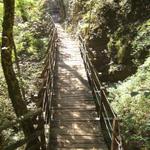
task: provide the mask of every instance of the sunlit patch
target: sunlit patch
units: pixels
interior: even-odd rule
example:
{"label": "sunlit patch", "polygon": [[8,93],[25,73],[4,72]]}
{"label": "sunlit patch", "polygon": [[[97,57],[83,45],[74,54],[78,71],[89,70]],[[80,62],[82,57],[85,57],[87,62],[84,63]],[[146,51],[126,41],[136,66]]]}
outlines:
{"label": "sunlit patch", "polygon": [[60,129],[64,129],[65,127],[64,126],[60,126]]}
{"label": "sunlit patch", "polygon": [[73,117],[80,117],[80,113],[78,112],[73,112],[71,113]]}
{"label": "sunlit patch", "polygon": [[79,129],[78,124],[77,125],[76,123],[72,125],[74,129]]}
{"label": "sunlit patch", "polygon": [[70,143],[70,141],[69,140],[65,140],[66,143]]}

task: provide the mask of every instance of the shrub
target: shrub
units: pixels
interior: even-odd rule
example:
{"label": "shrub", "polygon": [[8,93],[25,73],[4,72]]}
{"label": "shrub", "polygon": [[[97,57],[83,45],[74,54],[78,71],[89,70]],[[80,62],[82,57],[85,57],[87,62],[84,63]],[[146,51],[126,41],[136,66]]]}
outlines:
{"label": "shrub", "polygon": [[125,138],[129,144],[138,146],[137,147],[137,148],[148,147],[150,148],[150,96],[150,57],[147,59],[144,64],[140,66],[136,74],[128,78],[121,84],[117,84],[113,87],[109,89],[109,98],[113,107],[119,116],[122,121],[122,131]]}

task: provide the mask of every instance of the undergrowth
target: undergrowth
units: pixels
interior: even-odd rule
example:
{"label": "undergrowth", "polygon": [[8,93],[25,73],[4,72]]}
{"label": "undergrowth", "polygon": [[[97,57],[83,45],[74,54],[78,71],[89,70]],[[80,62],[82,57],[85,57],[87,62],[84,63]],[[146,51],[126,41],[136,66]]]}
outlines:
{"label": "undergrowth", "polygon": [[131,146],[130,149],[139,149],[146,148],[146,150],[150,149],[150,96],[150,56],[145,62],[144,64],[140,66],[136,74],[128,78],[124,81],[120,83],[114,85],[116,86],[109,88],[109,98],[112,105],[122,122],[122,134],[126,140],[127,144]]}
{"label": "undergrowth", "polygon": [[[37,94],[40,86],[40,80],[38,80],[38,77],[40,77],[41,72],[43,68],[43,63],[47,48],[48,42],[48,38],[49,30],[48,32],[49,15],[40,0],[39,1],[31,0],[24,0],[20,2],[25,4],[23,4],[23,6],[25,10],[24,14],[27,19],[28,20],[24,20],[20,11],[20,7],[19,4],[20,0],[19,0],[17,1],[16,2],[16,11],[14,29],[14,39],[16,47],[19,62],[21,74],[21,81],[19,77],[19,75],[18,78],[20,84],[25,90],[25,96],[26,102],[28,105],[29,110],[33,110],[36,108],[36,104],[31,99],[32,95]],[[17,118],[16,117],[11,103],[8,94],[7,88],[4,77],[2,69],[2,66],[0,66],[0,128],[5,123],[8,121],[12,121]],[[24,137],[22,132],[20,132],[20,128],[19,126],[17,127],[12,127],[12,128],[8,130],[4,130],[0,135],[0,139],[1,145],[5,145],[6,146],[19,140]],[[2,8],[3,4],[1,2],[0,5],[0,34],[2,30],[2,19],[3,15],[2,12],[3,12]],[[17,68],[16,67],[16,62],[15,57],[13,52],[12,57],[16,74],[18,75],[18,72]]]}

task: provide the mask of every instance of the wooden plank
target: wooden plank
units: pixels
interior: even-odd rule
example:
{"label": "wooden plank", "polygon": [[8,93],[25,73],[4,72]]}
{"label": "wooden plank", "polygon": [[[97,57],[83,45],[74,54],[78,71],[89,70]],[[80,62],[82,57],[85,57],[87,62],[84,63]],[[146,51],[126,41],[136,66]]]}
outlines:
{"label": "wooden plank", "polygon": [[87,105],[91,106],[95,106],[95,102],[92,100],[84,100],[80,99],[82,100],[74,99],[68,99],[67,101],[67,98],[62,100],[58,99],[54,102],[53,101],[53,106],[61,105],[64,106],[74,106],[75,105],[80,106],[84,105],[85,106],[89,106]]}
{"label": "wooden plank", "polygon": [[51,149],[54,150],[63,149],[61,148],[68,149],[72,149],[73,148],[74,149],[79,148],[84,149],[91,148],[93,150],[100,150],[98,149],[103,150],[107,150],[107,149],[101,142],[101,146],[99,143],[91,144],[77,143],[74,144],[70,143],[57,143],[59,144],[54,146],[54,144],[53,143]]}
{"label": "wooden plank", "polygon": [[52,110],[67,110],[68,109],[70,111],[79,109],[78,110],[78,111],[81,110],[91,110],[95,111],[96,109],[95,105],[72,105],[74,104],[70,105],[66,106],[67,105],[63,106],[59,105],[54,107],[53,105]]}
{"label": "wooden plank", "polygon": [[63,99],[64,98],[69,99],[73,98],[76,99],[92,99],[94,98],[90,95],[86,93],[82,94],[84,93],[80,94],[76,94],[72,95],[70,94],[66,94],[58,95],[54,96],[54,98]]}
{"label": "wooden plank", "polygon": [[85,150],[107,150],[100,128],[100,120],[97,115],[96,110],[95,102],[93,99],[92,92],[88,83],[87,77],[82,58],[81,58],[79,49],[75,42],[70,39],[66,33],[65,34],[63,30],[59,25],[58,30],[58,35],[60,39],[62,47],[61,46],[59,50],[58,69],[55,86],[55,93],[54,98],[52,104],[52,113],[50,127],[50,142],[49,149],[56,150],[63,150],[70,149],[68,150],[74,149]]}
{"label": "wooden plank", "polygon": [[[51,148],[49,149],[56,150],[105,150],[105,148],[86,148],[88,147],[84,148],[77,148],[73,147],[75,148],[71,147],[73,148],[70,147],[60,148],[56,146],[54,146]],[[107,148],[106,150],[108,150]]]}
{"label": "wooden plank", "polygon": [[79,122],[77,119],[77,121],[67,122],[69,121],[65,122],[66,121],[62,122],[53,122],[51,125],[51,134],[53,134],[53,138],[60,137],[65,135],[74,136],[72,135],[76,136],[78,135],[79,136],[102,136],[102,134],[100,130],[99,131],[99,126],[98,126],[96,121],[88,121],[84,120],[83,122]]}
{"label": "wooden plank", "polygon": [[82,111],[84,110],[80,111],[73,110],[71,111],[57,110],[54,110],[53,113],[53,118],[57,119],[55,120],[60,120],[60,119],[64,120],[67,119],[65,120],[74,119],[79,119],[84,118],[85,120],[88,119],[92,119],[97,117],[97,115],[96,111]]}

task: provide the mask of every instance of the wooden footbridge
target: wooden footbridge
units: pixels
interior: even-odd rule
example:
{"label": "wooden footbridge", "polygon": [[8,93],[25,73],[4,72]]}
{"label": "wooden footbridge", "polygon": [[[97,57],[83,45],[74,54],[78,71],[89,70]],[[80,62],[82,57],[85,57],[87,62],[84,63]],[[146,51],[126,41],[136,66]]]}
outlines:
{"label": "wooden footbridge", "polygon": [[[16,149],[24,145],[35,138],[38,138],[40,144],[32,147],[24,148],[30,150],[37,150],[41,149],[54,150],[113,150],[124,150],[121,137],[118,119],[115,113],[109,103],[106,95],[101,83],[98,78],[98,74],[94,68],[90,60],[84,39],[79,35],[79,42],[77,42],[70,37],[63,29],[59,24],[54,25],[53,21],[51,19],[49,29],[50,27],[50,39],[48,47],[48,50],[45,62],[45,67],[41,75],[43,82],[38,98],[40,102],[39,110],[33,114],[35,119],[37,117],[40,122],[41,123],[37,123],[36,133],[29,138],[22,139],[22,140],[15,143],[4,148],[9,150]],[[1,129],[2,130],[6,129],[6,127]],[[19,119],[16,123],[20,122]],[[23,118],[25,119],[30,116]],[[8,124],[7,128],[10,127]]]}

